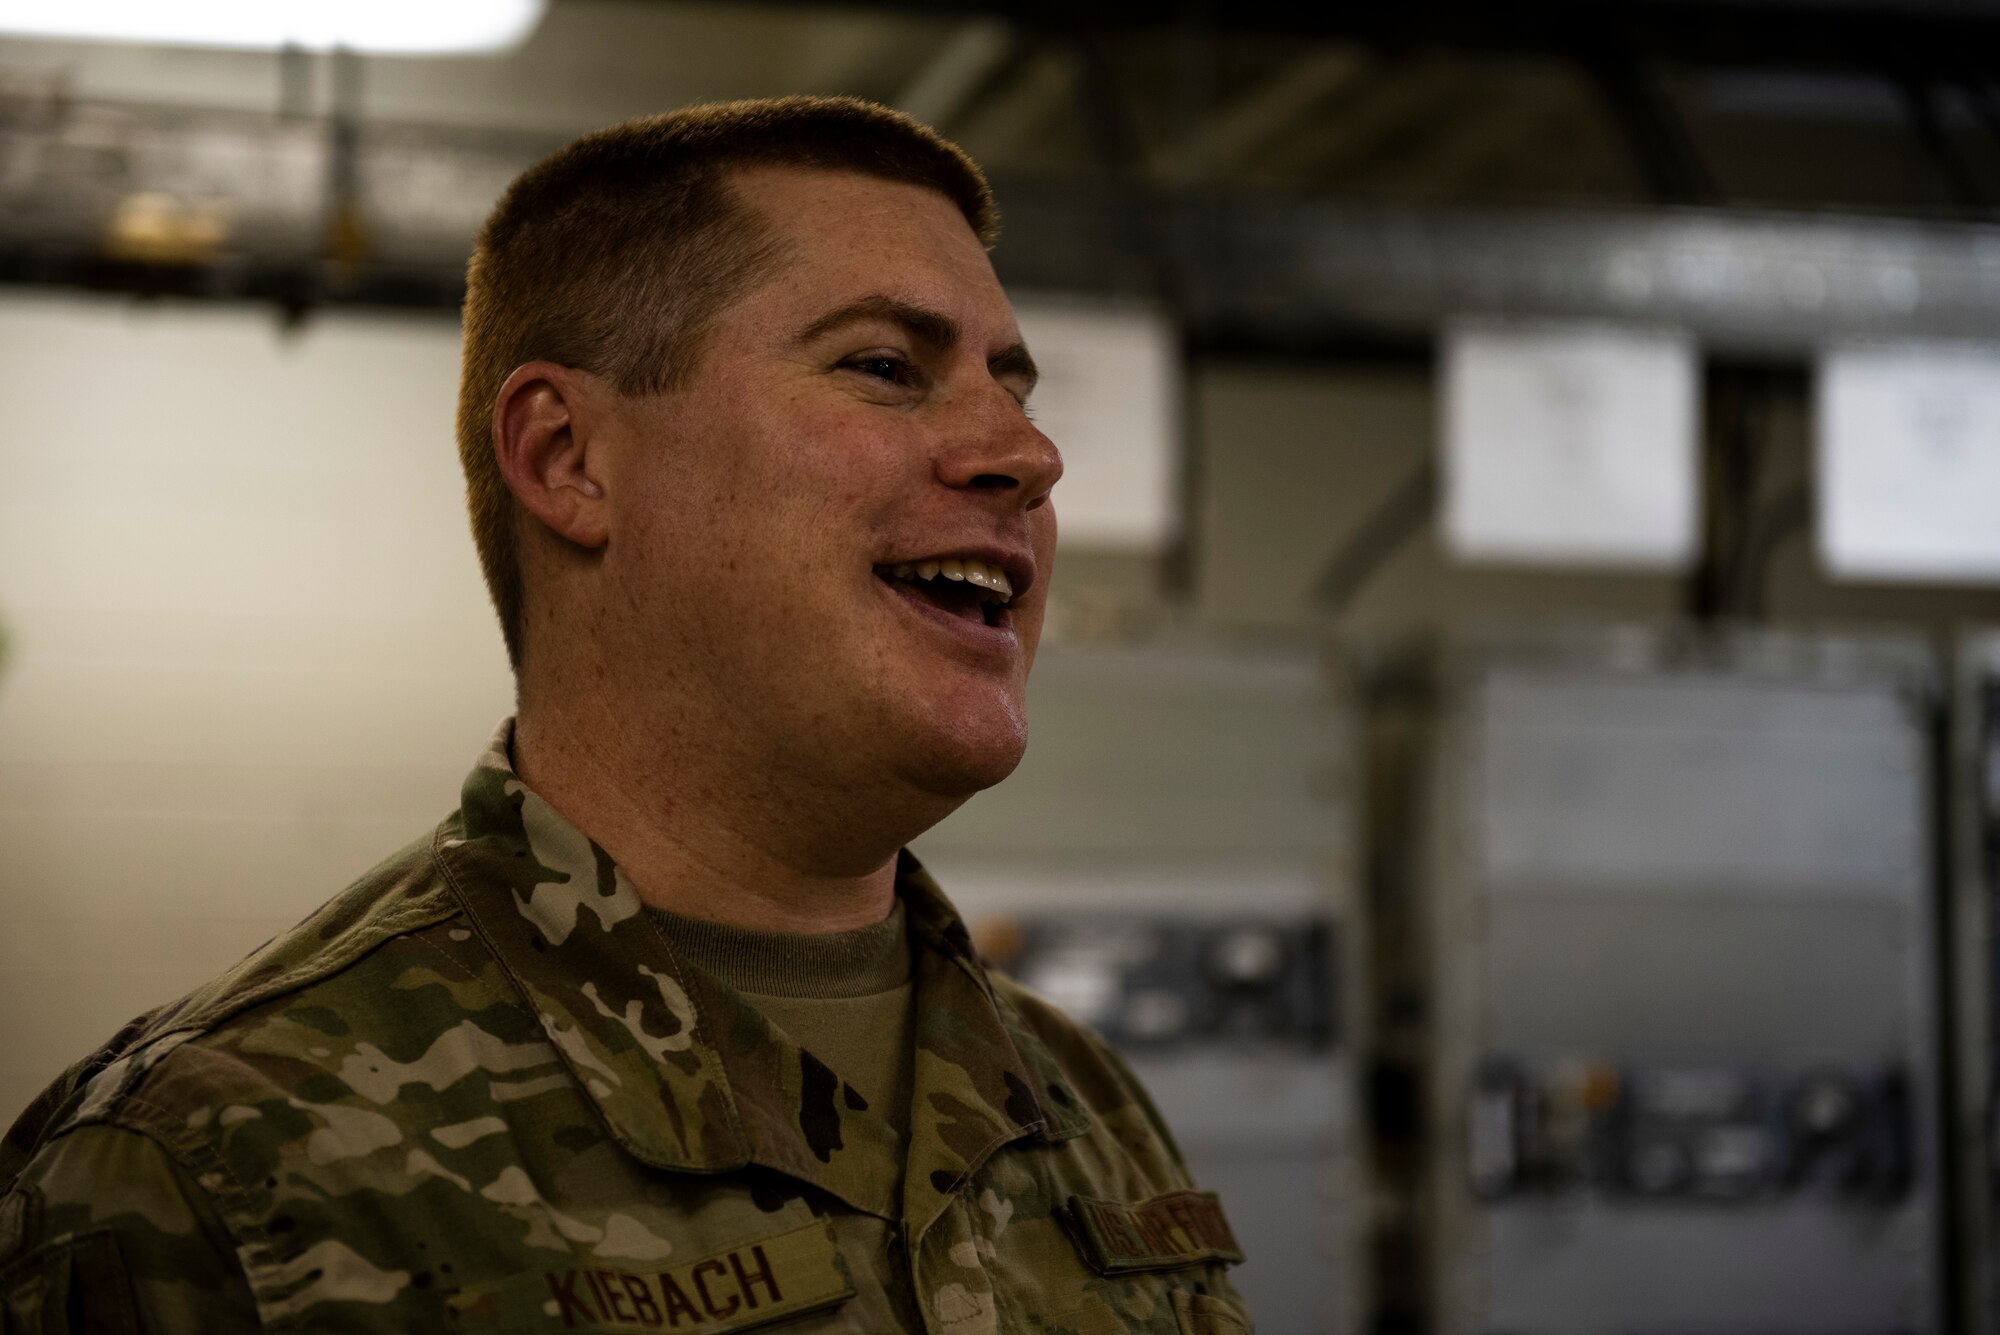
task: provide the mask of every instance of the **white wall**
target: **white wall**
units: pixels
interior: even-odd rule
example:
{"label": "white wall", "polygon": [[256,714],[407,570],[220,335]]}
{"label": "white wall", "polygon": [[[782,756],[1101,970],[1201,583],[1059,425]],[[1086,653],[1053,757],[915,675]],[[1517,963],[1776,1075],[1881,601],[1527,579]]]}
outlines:
{"label": "white wall", "polygon": [[265,310],[14,296],[0,297],[0,618],[12,650],[0,673],[0,1124],[45,1082],[137,1012],[182,993],[296,919],[454,806],[460,779],[511,702],[511,683],[467,534],[451,422],[458,358],[458,327],[448,319],[326,315],[288,336]]}

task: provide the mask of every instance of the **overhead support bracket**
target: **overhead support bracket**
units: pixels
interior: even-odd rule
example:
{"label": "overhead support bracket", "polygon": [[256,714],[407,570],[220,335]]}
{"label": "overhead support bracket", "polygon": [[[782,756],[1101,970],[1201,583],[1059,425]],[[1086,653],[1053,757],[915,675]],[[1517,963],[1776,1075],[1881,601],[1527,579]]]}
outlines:
{"label": "overhead support bracket", "polygon": [[[1195,346],[1293,354],[1362,348],[1421,349],[1444,320],[1469,314],[1664,324],[1685,329],[1711,348],[1793,357],[1833,340],[1879,336],[1994,341],[2000,332],[2000,226],[1984,223],[1687,209],[1578,211],[1369,207],[1291,197],[1169,189],[1112,179],[1084,181],[996,179],[1005,224],[994,262],[1010,286],[1141,298],[1170,310]],[[0,281],[207,296],[456,308],[472,238],[500,190],[548,145],[434,129],[365,135],[345,164],[349,197],[368,203],[368,244],[325,266],[325,193],[334,148],[315,127],[262,116],[176,115],[130,136],[125,175],[117,180],[27,171],[0,186]],[[176,200],[189,180],[229,181],[228,207],[197,252],[119,254],[105,246],[113,222],[131,198]],[[0,127],[0,157],[21,164],[60,160],[49,145],[87,141],[98,123],[128,123],[129,110],[77,106],[62,123]]]}
{"label": "overhead support bracket", "polygon": [[[2000,328],[2000,226],[1851,217],[1674,210],[1616,212],[1364,208],[1329,203],[1179,196],[1164,204],[1184,262],[1176,307],[1198,341],[1286,349],[1380,337],[1426,338],[1446,318],[1468,314],[1663,324],[1686,329],[1712,349],[1784,357],[1808,352],[1830,340],[1879,337],[1991,340]],[[1021,286],[1121,292],[1157,298],[1149,270],[1111,201],[1084,191],[1019,184],[1001,189],[1008,214],[1007,242],[994,255],[1004,280]]]}
{"label": "overhead support bracket", "polygon": [[1637,59],[1607,55],[1591,55],[1582,61],[1618,127],[1655,203],[1677,206],[1701,206],[1721,204],[1721,197],[1684,122],[1652,69]]}

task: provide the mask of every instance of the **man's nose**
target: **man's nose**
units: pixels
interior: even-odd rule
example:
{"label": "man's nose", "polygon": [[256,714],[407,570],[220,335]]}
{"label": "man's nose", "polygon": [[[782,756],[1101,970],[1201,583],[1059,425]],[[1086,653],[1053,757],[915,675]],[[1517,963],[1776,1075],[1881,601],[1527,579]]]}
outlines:
{"label": "man's nose", "polygon": [[996,385],[963,435],[940,453],[937,466],[938,478],[948,486],[1004,494],[1023,509],[1033,510],[1043,504],[1063,471],[1063,458],[1054,443],[1035,426],[1012,396]]}

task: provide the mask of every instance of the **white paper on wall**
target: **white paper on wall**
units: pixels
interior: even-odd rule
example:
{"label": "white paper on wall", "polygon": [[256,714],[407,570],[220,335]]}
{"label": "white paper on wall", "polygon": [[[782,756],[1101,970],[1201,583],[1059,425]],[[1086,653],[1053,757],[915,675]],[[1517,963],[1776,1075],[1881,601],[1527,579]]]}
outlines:
{"label": "white paper on wall", "polygon": [[1036,425],[1061,449],[1066,470],[1055,495],[1062,544],[1149,551],[1165,548],[1177,531],[1181,380],[1177,336],[1169,318],[1146,308],[1028,294],[1014,296],[1014,307],[1023,336],[1042,374],[1031,402]]}
{"label": "white paper on wall", "polygon": [[1873,344],[1829,349],[1818,365],[1816,417],[1819,545],[1822,563],[1839,577],[2000,583],[2000,346],[1925,344]]}
{"label": "white paper on wall", "polygon": [[1679,568],[1692,562],[1698,542],[1698,357],[1692,340],[1679,333],[1610,326],[1464,321],[1447,328],[1443,342],[1442,442],[1446,540],[1454,556],[1475,561]]}

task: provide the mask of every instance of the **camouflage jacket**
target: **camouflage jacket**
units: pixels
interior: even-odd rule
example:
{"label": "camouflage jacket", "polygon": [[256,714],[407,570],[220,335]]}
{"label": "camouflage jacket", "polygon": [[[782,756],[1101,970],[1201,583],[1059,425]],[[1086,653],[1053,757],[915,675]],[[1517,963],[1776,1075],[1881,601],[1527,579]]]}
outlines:
{"label": "camouflage jacket", "polygon": [[741,1331],[773,1323],[784,1332],[1243,1332],[1249,1325],[1223,1271],[1236,1249],[1212,1197],[1194,1191],[1159,1118],[1125,1070],[1093,1036],[978,962],[946,898],[907,855],[898,873],[915,950],[917,1046],[908,1144],[834,1071],[776,1031],[731,988],[678,960],[618,867],[511,773],[504,729],[465,783],[461,810],[220,979],[135,1023],[49,1089],[0,1146],[0,1329],[137,1331]]}

